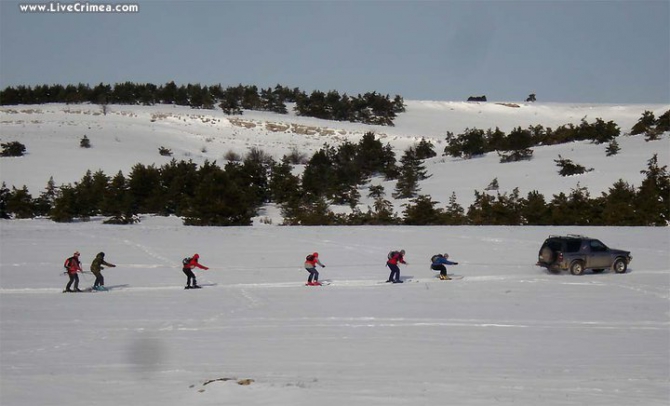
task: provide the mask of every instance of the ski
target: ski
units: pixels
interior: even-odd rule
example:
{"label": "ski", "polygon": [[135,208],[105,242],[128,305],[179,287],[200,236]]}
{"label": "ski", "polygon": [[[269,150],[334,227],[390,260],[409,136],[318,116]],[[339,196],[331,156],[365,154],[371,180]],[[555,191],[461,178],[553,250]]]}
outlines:
{"label": "ski", "polygon": [[[446,279],[446,281],[451,280],[460,280],[464,278],[464,276],[463,275],[459,275],[449,274],[447,275],[449,279]],[[439,277],[440,276],[436,277],[439,281]]]}
{"label": "ski", "polygon": [[84,288],[86,289],[81,289],[77,291],[75,290],[63,290],[62,293],[85,293],[96,292],[90,288]]}

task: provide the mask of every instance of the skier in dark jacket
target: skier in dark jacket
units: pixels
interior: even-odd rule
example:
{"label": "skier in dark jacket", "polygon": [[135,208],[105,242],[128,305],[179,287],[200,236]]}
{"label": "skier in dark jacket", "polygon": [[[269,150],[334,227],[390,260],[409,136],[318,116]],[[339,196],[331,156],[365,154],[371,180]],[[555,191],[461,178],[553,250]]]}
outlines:
{"label": "skier in dark jacket", "polygon": [[184,259],[183,266],[183,271],[187,278],[187,284],[185,289],[197,289],[201,287],[197,284],[195,275],[191,269],[198,268],[206,270],[209,268],[198,263],[199,256],[196,252],[192,257]]}
{"label": "skier in dark jacket", "polygon": [[104,286],[104,278],[101,272],[104,268],[102,265],[109,267],[116,267],[116,265],[109,263],[104,260],[105,252],[99,252],[96,257],[91,264],[90,269],[96,278],[94,283],[93,290],[107,290]]}
{"label": "skier in dark jacket", "polygon": [[[77,250],[73,255],[73,256],[65,260],[64,266],[69,277],[69,281],[66,286],[64,292],[82,292],[78,287],[79,281],[78,272],[82,272],[81,263],[79,260],[80,253]],[[74,290],[71,290],[71,287],[74,282]]]}
{"label": "skier in dark jacket", "polygon": [[408,264],[404,261],[405,249],[398,251],[392,251],[389,256],[389,258],[386,264],[391,270],[389,278],[386,282],[399,283],[404,283],[399,278],[400,270],[398,265],[399,263]]}
{"label": "skier in dark jacket", "polygon": [[441,271],[439,276],[440,280],[448,280],[452,279],[447,275],[447,269],[445,265],[458,265],[458,262],[453,262],[448,260],[449,256],[446,252],[445,254],[440,254],[434,255],[431,259],[431,269],[437,271]]}

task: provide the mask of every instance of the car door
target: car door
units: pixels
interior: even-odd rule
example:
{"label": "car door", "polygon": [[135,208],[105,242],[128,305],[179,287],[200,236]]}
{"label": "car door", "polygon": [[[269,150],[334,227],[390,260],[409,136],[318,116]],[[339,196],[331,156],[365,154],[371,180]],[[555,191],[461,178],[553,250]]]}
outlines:
{"label": "car door", "polygon": [[605,269],[611,267],[611,256],[608,247],[598,240],[590,240],[588,246],[590,253],[588,256],[587,267],[597,269]]}

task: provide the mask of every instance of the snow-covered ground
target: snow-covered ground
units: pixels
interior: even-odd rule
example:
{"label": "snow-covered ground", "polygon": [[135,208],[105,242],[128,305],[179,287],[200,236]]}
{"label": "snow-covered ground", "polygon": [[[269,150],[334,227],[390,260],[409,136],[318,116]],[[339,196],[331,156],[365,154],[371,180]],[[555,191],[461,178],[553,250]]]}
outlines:
{"label": "snow-covered ground", "polygon": [[[0,220],[0,404],[5,405],[419,405],[667,405],[670,401],[670,236],[669,228],[579,227],[279,227],[278,209],[269,206],[259,215],[271,217],[274,225],[222,228],[185,227],[178,218],[143,217],[141,223],[129,226],[102,225],[102,219],[64,224],[41,220]],[[105,117],[98,106],[17,106],[0,108],[0,142],[22,141],[29,153],[21,158],[0,158],[0,181],[19,187],[25,184],[36,197],[52,175],[57,185],[79,181],[87,169],[127,174],[135,163],[162,165],[170,159],[157,154],[160,146],[173,149],[175,159],[222,160],[228,150],[243,154],[253,146],[279,157],[295,148],[309,155],[325,143],[356,142],[367,131],[374,131],[400,151],[426,136],[442,151],[446,131],[461,133],[466,127],[510,129],[539,124],[550,127],[599,118],[615,121],[626,133],[647,109],[658,116],[669,109],[668,105],[600,105],[522,104],[518,108],[494,104],[410,101],[392,129],[256,112],[232,119],[217,111],[199,111],[175,107],[112,106]],[[603,145],[580,143],[535,148],[533,161],[500,165],[495,153],[469,161],[438,156],[425,162],[431,178],[421,183],[422,191],[445,204],[453,191],[463,206],[496,177],[503,192],[518,186],[523,195],[536,188],[547,197],[581,185],[597,196],[620,178],[639,187],[648,159],[657,152],[660,166],[670,164],[670,137],[647,143],[642,136],[620,137],[621,154],[606,158]],[[597,237],[610,246],[632,251],[633,260],[626,274],[551,275],[534,265],[541,243],[549,234],[577,233]],[[100,250],[118,267],[103,270],[110,292],[61,294],[68,278],[62,274],[62,262],[78,249],[86,269]],[[449,269],[464,279],[440,282],[427,267],[431,254],[447,251],[460,264]],[[196,271],[202,290],[185,290],[180,260],[197,252],[210,271]],[[316,250],[327,267],[321,270],[321,279],[332,281],[327,287],[305,287],[304,256]],[[388,250],[405,248],[409,265],[401,267],[404,285],[385,284],[389,270],[383,266]],[[559,154],[595,170],[580,176],[561,178],[553,161]],[[93,284],[91,273],[81,275],[82,288]],[[78,147],[84,134],[91,140],[92,149]],[[384,183],[389,199],[394,183]],[[237,385],[242,379],[253,379],[251,385]]]}
{"label": "snow-covered ground", "polygon": [[[631,405],[668,405],[670,377],[670,267],[667,250],[670,240],[667,228],[425,227],[282,227],[202,228],[181,226],[179,219],[146,218],[137,226],[106,226],[97,221],[63,225],[40,219],[2,222],[0,278],[1,404],[6,405],[354,405]],[[553,275],[534,265],[541,242],[549,235],[570,232],[598,237],[611,246],[631,250],[634,258],[627,274]],[[107,260],[118,266],[103,271],[110,292],[62,294],[67,280],[59,266],[76,248],[87,268],[96,253],[105,250]],[[382,283],[389,276],[384,257],[390,248],[405,248],[409,265],[402,267],[401,276],[417,281],[397,285]],[[203,290],[183,290],[185,278],[180,269],[180,258],[197,252],[210,270],[196,271]],[[464,276],[463,280],[439,281],[428,267],[430,255],[447,250],[458,264],[449,271]],[[321,269],[321,279],[333,281],[328,287],[306,287],[302,259],[317,250],[327,268]],[[82,286],[92,285],[92,274],[82,274]],[[236,384],[241,379],[254,379],[249,387]],[[221,378],[234,378],[230,381],[205,382]]]}

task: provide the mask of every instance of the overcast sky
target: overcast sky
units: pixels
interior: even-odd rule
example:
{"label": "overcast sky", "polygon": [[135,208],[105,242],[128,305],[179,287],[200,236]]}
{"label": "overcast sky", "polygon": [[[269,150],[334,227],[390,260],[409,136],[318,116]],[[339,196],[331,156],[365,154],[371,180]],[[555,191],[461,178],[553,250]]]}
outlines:
{"label": "overcast sky", "polygon": [[[169,82],[233,85],[241,84],[267,87],[279,84],[304,90],[334,90],[352,95],[369,91],[402,96],[408,100],[463,100],[472,95],[484,95],[495,101],[521,101],[534,92],[539,102],[670,103],[670,0],[594,1],[317,1],[139,1],[140,11],[134,14],[20,13],[18,1],[0,1],[0,87],[43,84],[142,82],[161,84]],[[59,4],[71,4],[75,1],[59,0]]]}

